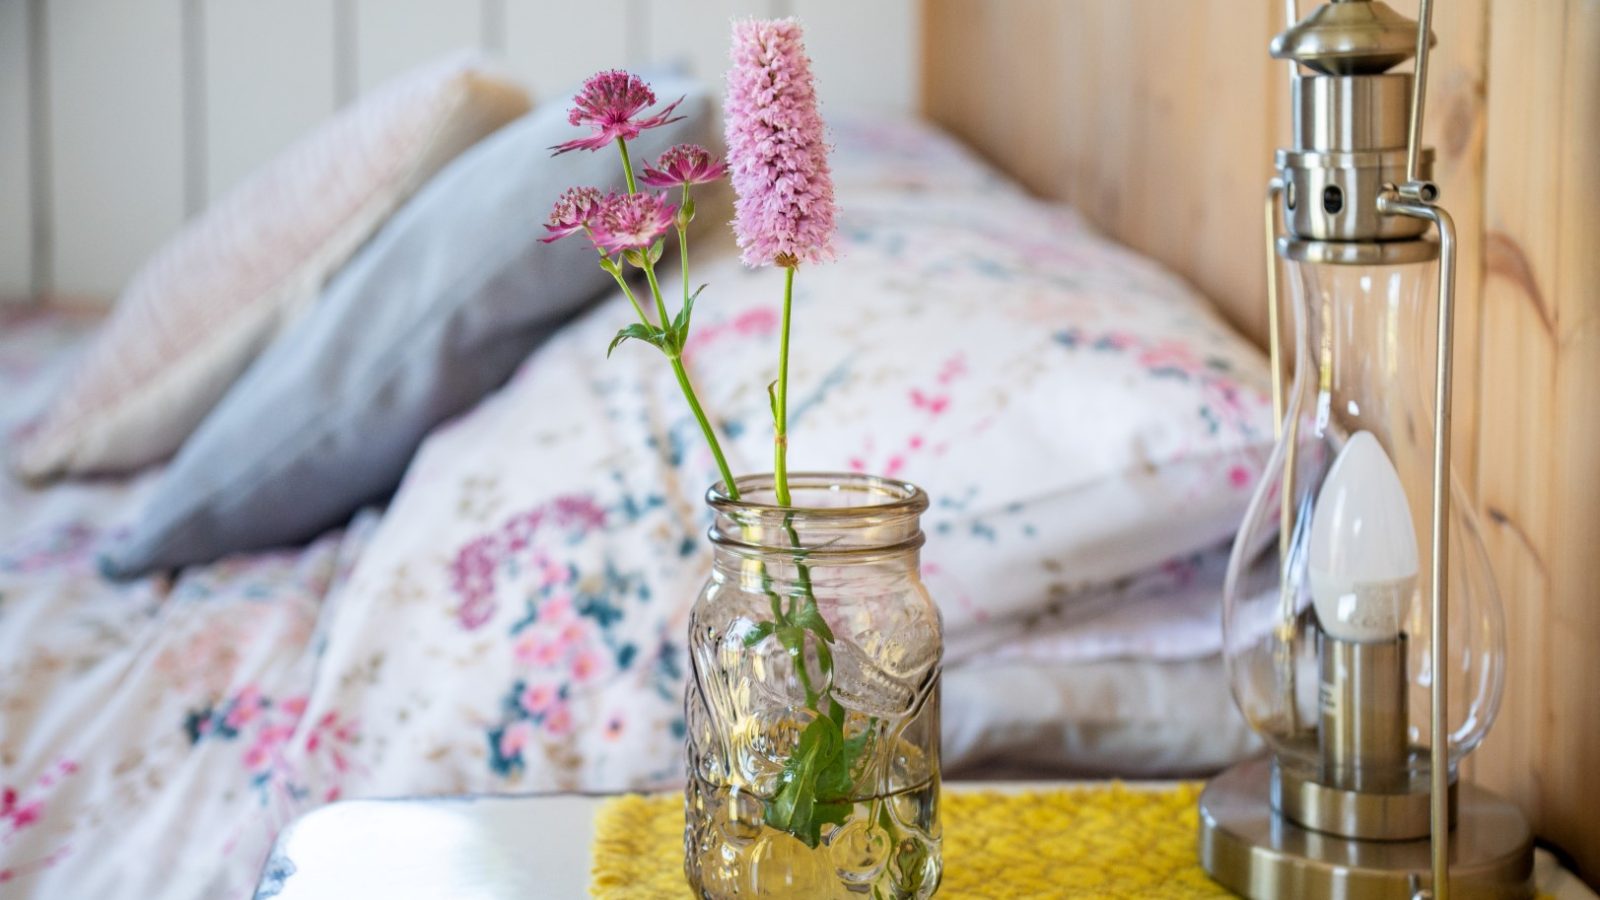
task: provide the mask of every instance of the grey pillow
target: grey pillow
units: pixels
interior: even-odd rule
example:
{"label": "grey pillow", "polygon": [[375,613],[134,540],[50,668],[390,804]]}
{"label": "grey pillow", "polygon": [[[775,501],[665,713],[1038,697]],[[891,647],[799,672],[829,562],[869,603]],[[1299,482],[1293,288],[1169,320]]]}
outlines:
{"label": "grey pillow", "polygon": [[[129,535],[106,549],[101,568],[114,578],[214,560],[226,554],[304,542],[347,520],[355,510],[393,493],[413,453],[430,429],[504,383],[523,359],[571,315],[615,285],[595,264],[595,251],[581,238],[541,244],[542,224],[558,195],[570,185],[620,188],[621,168],[615,151],[577,152],[551,158],[549,148],[581,133],[567,123],[567,101],[544,104],[462,155],[414,196],[325,288],[314,310],[287,330],[258,358],[182,447]],[[652,79],[664,103],[683,95],[683,120],[643,133],[632,149],[636,167],[679,142],[713,143],[716,134],[711,98],[703,87],[680,76]]]}

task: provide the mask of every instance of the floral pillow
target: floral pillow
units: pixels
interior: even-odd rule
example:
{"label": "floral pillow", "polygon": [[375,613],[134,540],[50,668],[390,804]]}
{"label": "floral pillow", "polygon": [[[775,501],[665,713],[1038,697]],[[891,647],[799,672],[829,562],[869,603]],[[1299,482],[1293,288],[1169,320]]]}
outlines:
{"label": "floral pillow", "polygon": [[[1154,264],[1095,235],[1070,211],[1033,202],[1012,191],[931,191],[858,181],[840,191],[840,260],[798,280],[791,380],[791,469],[857,469],[915,480],[932,495],[923,560],[927,583],[944,612],[953,663],[988,630],[1007,629],[1113,581],[1215,545],[1234,529],[1271,442],[1266,365],[1198,296]],[[436,431],[423,447],[343,596],[309,713],[385,723],[385,740],[361,745],[337,784],[345,794],[516,789],[616,789],[679,779],[686,615],[709,564],[702,497],[716,470],[669,373],[650,352],[625,345],[605,359],[613,332],[632,315],[620,295],[575,322],[532,357],[509,385],[468,415]],[[771,458],[767,388],[778,320],[770,272],[747,272],[731,251],[708,267],[686,361],[737,472],[766,470]],[[871,150],[840,140],[840,170]]]}

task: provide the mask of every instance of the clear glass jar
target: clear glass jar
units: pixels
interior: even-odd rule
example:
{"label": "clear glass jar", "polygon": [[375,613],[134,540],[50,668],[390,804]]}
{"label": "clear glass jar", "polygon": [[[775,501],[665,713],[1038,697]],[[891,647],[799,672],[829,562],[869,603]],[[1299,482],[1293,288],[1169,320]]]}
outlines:
{"label": "clear glass jar", "polygon": [[939,803],[939,689],[942,642],[941,616],[919,577],[920,516],[929,503],[923,491],[911,484],[862,475],[805,473],[790,475],[792,507],[776,506],[771,475],[740,478],[737,502],[717,486],[707,496],[715,512],[713,570],[691,613],[689,643],[692,668],[686,691],[687,753],[685,871],[699,897],[931,897],[942,873]]}

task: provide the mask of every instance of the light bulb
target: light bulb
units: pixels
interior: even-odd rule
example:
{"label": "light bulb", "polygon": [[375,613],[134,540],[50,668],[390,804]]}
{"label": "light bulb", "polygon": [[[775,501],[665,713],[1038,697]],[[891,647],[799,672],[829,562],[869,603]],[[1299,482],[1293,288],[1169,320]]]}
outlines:
{"label": "light bulb", "polygon": [[1400,635],[1419,571],[1415,532],[1405,491],[1390,458],[1371,432],[1359,431],[1351,437],[1332,464],[1318,496],[1311,524],[1309,571],[1313,605],[1324,632],[1335,639],[1356,642],[1392,641]]}

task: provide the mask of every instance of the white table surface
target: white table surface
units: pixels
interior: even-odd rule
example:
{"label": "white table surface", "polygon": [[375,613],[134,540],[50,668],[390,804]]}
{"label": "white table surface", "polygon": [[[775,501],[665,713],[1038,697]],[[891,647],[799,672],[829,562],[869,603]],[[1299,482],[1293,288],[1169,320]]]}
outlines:
{"label": "white table surface", "polygon": [[[280,834],[256,898],[287,900],[343,900],[380,896],[389,900],[514,900],[581,898],[587,896],[595,818],[604,796],[550,795],[344,801],[320,808],[296,820]],[[1536,881],[1540,890],[1560,900],[1597,900],[1597,896],[1542,849],[1536,854]],[[1046,790],[1096,783],[947,783],[946,790]],[[1124,783],[1130,787],[1167,788],[1169,783]],[[279,883],[274,872],[288,874]]]}

